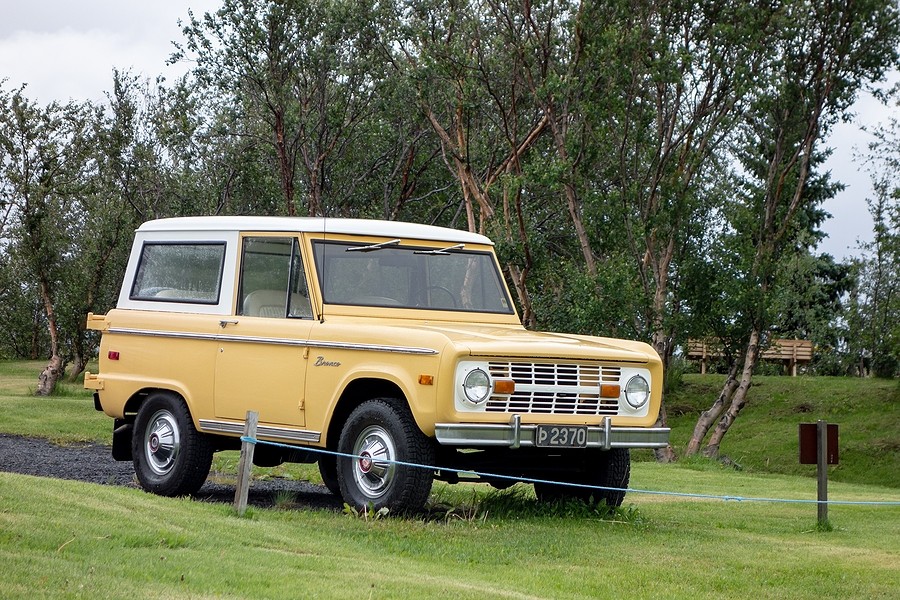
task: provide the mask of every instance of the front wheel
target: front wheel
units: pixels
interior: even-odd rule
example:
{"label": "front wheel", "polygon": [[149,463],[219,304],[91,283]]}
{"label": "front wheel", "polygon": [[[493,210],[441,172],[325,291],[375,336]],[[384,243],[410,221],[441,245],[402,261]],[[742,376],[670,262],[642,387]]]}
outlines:
{"label": "front wheel", "polygon": [[[342,456],[337,459],[337,478],[343,500],[352,506],[378,509],[385,507],[397,512],[417,511],[423,507],[430,493],[433,480],[434,449],[431,441],[419,430],[406,406],[394,399],[383,398],[364,402],[351,413],[342,429],[338,449],[343,454],[353,455],[354,459]],[[396,464],[396,462],[432,466],[425,468]]]}
{"label": "front wheel", "polygon": [[563,484],[535,483],[534,488],[538,500],[546,502],[569,499],[575,499],[597,503],[605,502],[609,507],[618,507],[622,504],[630,478],[630,450],[626,448],[617,448],[606,451],[590,450],[584,457],[579,471],[566,479],[567,482],[611,489],[594,489],[583,487],[568,486]]}
{"label": "front wheel", "polygon": [[200,489],[209,474],[213,451],[206,436],[195,429],[188,408],[183,399],[169,392],[157,392],[150,395],[140,408],[136,417],[132,442],[133,463],[138,480],[145,491],[165,496],[177,496],[193,494]]}

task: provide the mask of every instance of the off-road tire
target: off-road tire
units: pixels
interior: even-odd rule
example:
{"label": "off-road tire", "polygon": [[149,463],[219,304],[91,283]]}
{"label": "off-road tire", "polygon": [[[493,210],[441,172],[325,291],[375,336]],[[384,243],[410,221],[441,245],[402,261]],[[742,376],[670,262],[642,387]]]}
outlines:
{"label": "off-road tire", "polygon": [[[343,426],[338,447],[339,452],[362,458],[339,457],[337,461],[337,477],[341,495],[346,503],[356,508],[380,510],[383,506],[396,513],[415,512],[423,507],[429,496],[434,476],[434,449],[432,441],[420,431],[406,405],[394,398],[378,398],[364,402],[354,409]],[[431,469],[378,461],[379,458],[411,464],[432,466]]]}
{"label": "off-road tire", "polygon": [[617,448],[606,451],[589,450],[579,473],[564,479],[568,482],[614,489],[597,489],[569,486],[563,484],[535,483],[534,488],[538,500],[548,502],[571,499],[576,499],[591,503],[605,503],[611,507],[621,507],[630,479],[630,450],[626,448]]}
{"label": "off-road tire", "polygon": [[207,479],[212,461],[213,450],[207,436],[197,431],[192,421],[189,410],[183,399],[173,393],[161,391],[150,395],[141,406],[136,417],[132,442],[133,465],[140,485],[147,491],[164,496],[176,496],[189,495],[197,492]]}

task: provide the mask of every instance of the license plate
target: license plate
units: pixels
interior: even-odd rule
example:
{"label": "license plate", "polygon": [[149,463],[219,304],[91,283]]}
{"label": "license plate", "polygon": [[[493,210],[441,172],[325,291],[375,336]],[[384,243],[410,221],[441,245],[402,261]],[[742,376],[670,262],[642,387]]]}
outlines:
{"label": "license plate", "polygon": [[588,430],[586,426],[567,426],[545,425],[538,425],[535,434],[535,445],[539,447],[570,448],[582,448],[587,446],[587,438]]}

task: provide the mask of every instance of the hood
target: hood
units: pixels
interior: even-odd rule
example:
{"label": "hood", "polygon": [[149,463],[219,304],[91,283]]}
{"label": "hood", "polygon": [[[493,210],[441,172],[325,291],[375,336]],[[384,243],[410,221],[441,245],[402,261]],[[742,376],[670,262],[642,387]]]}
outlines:
{"label": "hood", "polygon": [[646,343],[618,339],[570,334],[528,331],[520,326],[486,325],[426,325],[422,328],[445,335],[453,345],[475,357],[505,356],[537,358],[599,360],[643,364],[659,361],[659,357],[653,348]]}

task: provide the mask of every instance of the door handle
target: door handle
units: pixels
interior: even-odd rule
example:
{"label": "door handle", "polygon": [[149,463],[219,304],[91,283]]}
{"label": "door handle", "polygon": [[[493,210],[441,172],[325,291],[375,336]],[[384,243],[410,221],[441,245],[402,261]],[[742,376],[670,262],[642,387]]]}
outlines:
{"label": "door handle", "polygon": [[220,327],[224,329],[228,324],[234,325],[238,324],[239,320],[224,320],[224,319],[219,321],[219,323]]}

